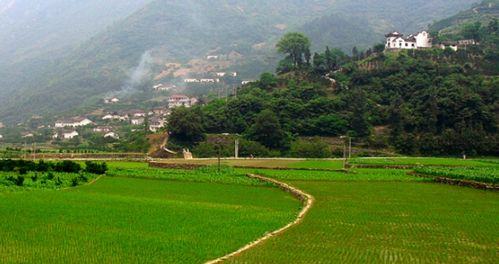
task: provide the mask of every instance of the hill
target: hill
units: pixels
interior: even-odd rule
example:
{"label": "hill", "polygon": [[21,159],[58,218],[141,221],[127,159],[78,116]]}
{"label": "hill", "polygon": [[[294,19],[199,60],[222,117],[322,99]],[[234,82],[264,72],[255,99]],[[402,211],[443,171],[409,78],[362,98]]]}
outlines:
{"label": "hill", "polygon": [[[128,77],[130,70],[138,64],[144,54],[151,54],[151,72],[160,71],[163,64],[170,62],[184,63],[212,52],[224,54],[236,52],[242,56],[239,62],[243,70],[245,62],[273,63],[276,58],[268,58],[276,39],[288,30],[302,29],[310,32],[319,47],[324,45],[339,46],[347,50],[354,45],[367,46],[379,40],[379,36],[394,28],[405,30],[421,29],[433,20],[459,10],[470,4],[472,0],[411,1],[405,0],[395,4],[379,0],[371,1],[319,0],[303,2],[298,0],[288,1],[279,0],[267,1],[212,0],[208,1],[175,1],[155,0],[148,3],[126,18],[101,31],[95,26],[90,31],[71,43],[80,43],[77,48],[63,48],[54,53],[48,52],[44,55],[0,67],[0,91],[4,91],[0,99],[0,119],[8,121],[19,121],[35,113],[45,115],[59,113],[80,107],[90,107],[107,93],[121,90]],[[62,16],[58,24],[72,25],[72,21]],[[95,15],[92,11],[92,16],[82,14],[82,18],[91,18]],[[99,12],[97,16],[106,16]]]}
{"label": "hill", "polygon": [[439,32],[442,36],[449,35],[455,35],[460,33],[464,26],[470,24],[478,22],[485,24],[489,23],[493,18],[499,18],[499,0],[486,0],[478,4],[474,5],[472,8],[468,9],[446,19],[433,23],[430,27],[430,31],[435,32]]}

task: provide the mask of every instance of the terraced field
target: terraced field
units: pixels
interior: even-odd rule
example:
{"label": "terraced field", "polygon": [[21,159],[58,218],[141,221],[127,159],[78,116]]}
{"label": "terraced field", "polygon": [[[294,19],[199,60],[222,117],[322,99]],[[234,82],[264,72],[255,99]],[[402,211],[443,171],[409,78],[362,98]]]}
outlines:
{"label": "terraced field", "polygon": [[210,182],[184,182],[179,179],[175,181],[113,177],[105,177],[91,185],[64,191],[0,192],[0,259],[2,263],[199,263],[218,257],[234,250],[270,231],[277,229],[293,219],[301,207],[301,203],[285,192],[256,183],[233,184]]}

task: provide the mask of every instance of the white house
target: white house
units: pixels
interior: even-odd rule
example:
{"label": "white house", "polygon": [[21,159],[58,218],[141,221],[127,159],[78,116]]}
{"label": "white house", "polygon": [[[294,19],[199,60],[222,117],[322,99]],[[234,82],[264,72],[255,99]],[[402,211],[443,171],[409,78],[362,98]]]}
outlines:
{"label": "white house", "polygon": [[154,86],[153,85],[153,89],[156,91],[168,91],[173,90],[177,88],[176,85],[169,85],[159,84]]}
{"label": "white house", "polygon": [[0,134],[0,140],[3,139],[3,135]]}
{"label": "white house", "polygon": [[386,35],[386,41],[385,48],[388,50],[411,49],[430,48],[432,47],[432,39],[429,33],[424,31],[414,35],[410,35],[404,38],[404,35],[398,32],[393,32]]}
{"label": "white house", "polygon": [[112,120],[127,121],[129,118],[127,114],[111,113],[113,114],[107,114],[101,118],[103,119],[101,120]]}
{"label": "white house", "polygon": [[75,138],[75,137],[79,136],[79,133],[76,131],[70,131],[68,132],[63,132],[62,135],[63,139],[67,139],[67,140]]}
{"label": "white house", "polygon": [[184,95],[174,95],[168,98],[168,106],[170,109],[172,108],[184,106],[186,107],[190,107],[197,103],[197,99],[193,98],[189,98],[188,96]]}
{"label": "white house", "polygon": [[69,120],[60,120],[56,121],[55,126],[55,128],[73,127],[81,127],[89,125],[93,123],[92,121],[87,118],[81,117],[76,117]]}
{"label": "white house", "polygon": [[132,118],[131,120],[131,124],[134,125],[143,125],[145,121],[144,117],[135,117],[137,118]]}
{"label": "white house", "polygon": [[220,81],[220,79],[200,79],[200,82],[203,83],[219,83]]}
{"label": "white house", "polygon": [[104,138],[108,138],[119,139],[119,135],[114,132],[110,132],[106,134],[105,133]]}
{"label": "white house", "polygon": [[149,123],[149,130],[153,132],[157,132],[158,131],[166,126],[166,123],[164,119],[163,118],[159,118],[155,117],[151,119]]}
{"label": "white house", "polygon": [[198,83],[201,81],[198,79],[184,79],[184,83]]}
{"label": "white house", "polygon": [[458,44],[454,42],[444,42],[442,43],[437,46],[444,50],[448,48],[454,51],[457,51],[458,49]]}
{"label": "white house", "polygon": [[108,126],[98,126],[93,129],[93,132],[100,133],[108,133],[112,131],[113,129],[112,127]]}
{"label": "white house", "polygon": [[215,76],[220,77],[224,77],[226,74],[226,72],[217,72],[216,71]]}
{"label": "white house", "polygon": [[219,56],[217,55],[209,55],[205,58],[208,60],[218,60],[219,58]]}
{"label": "white house", "polygon": [[105,98],[104,101],[105,104],[114,104],[119,102],[120,100],[118,98],[114,97],[112,98]]}

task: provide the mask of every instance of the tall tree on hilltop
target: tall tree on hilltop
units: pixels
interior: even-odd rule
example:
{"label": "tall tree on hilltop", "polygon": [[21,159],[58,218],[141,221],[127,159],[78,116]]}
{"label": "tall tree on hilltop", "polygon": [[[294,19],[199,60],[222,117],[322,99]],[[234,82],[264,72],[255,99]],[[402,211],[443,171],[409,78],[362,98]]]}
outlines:
{"label": "tall tree on hilltop", "polygon": [[284,37],[280,39],[276,46],[278,50],[278,52],[283,54],[287,54],[293,63],[294,66],[297,67],[303,65],[305,61],[310,61],[310,57],[311,55],[310,51],[311,43],[308,37],[301,33],[293,32],[295,33],[287,33]]}

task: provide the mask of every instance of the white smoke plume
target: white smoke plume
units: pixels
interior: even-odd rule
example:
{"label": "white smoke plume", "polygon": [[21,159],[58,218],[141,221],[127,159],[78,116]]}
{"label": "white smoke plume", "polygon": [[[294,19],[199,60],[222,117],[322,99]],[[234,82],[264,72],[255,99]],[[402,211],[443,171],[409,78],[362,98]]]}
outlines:
{"label": "white smoke plume", "polygon": [[133,69],[129,75],[129,79],[125,82],[121,89],[121,94],[127,94],[132,93],[138,91],[138,88],[145,82],[146,82],[148,77],[150,77],[151,73],[152,64],[153,60],[150,54],[150,51],[146,51],[141,57],[140,61],[137,67]]}

